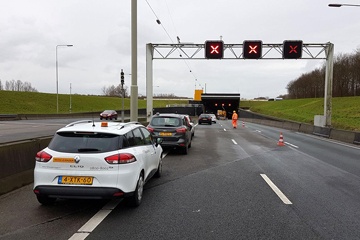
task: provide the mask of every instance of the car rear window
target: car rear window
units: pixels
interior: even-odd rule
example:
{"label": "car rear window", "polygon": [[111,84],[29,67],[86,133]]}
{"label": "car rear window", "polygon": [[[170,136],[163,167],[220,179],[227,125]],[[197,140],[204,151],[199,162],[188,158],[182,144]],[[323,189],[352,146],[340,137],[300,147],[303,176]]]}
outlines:
{"label": "car rear window", "polygon": [[172,117],[153,117],[150,124],[153,126],[157,126],[172,127],[177,127],[182,125],[182,122],[180,118]]}
{"label": "car rear window", "polygon": [[48,147],[54,151],[74,153],[96,153],[107,152],[117,150],[123,148],[124,144],[126,146],[124,142],[125,137],[117,135],[107,133],[85,132],[57,132],[51,141]]}

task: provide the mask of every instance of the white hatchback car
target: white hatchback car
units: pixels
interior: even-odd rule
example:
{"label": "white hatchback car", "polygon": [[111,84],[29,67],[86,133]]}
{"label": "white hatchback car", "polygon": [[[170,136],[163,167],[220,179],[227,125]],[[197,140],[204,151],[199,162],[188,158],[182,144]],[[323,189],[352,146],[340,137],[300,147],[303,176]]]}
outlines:
{"label": "white hatchback car", "polygon": [[216,123],[217,118],[215,114],[207,114],[210,115],[213,123]]}
{"label": "white hatchback car", "polygon": [[140,205],[143,195],[144,184],[153,176],[160,177],[162,170],[162,148],[159,142],[154,142],[152,135],[144,126],[139,123],[94,122],[89,120],[72,123],[58,130],[47,147],[36,154],[36,163],[34,173],[34,186],[33,190],[39,202],[44,205],[53,203],[58,198],[103,199],[107,199],[116,197],[125,198],[131,207]]}

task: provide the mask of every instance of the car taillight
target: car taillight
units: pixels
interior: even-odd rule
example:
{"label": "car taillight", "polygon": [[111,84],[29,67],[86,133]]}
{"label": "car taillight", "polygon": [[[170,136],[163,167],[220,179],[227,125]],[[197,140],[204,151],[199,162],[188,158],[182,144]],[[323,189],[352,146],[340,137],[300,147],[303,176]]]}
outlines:
{"label": "car taillight", "polygon": [[146,128],[151,132],[153,133],[154,131],[154,129],[148,126]]}
{"label": "car taillight", "polygon": [[135,162],[136,160],[135,156],[129,153],[119,153],[121,154],[116,154],[105,158],[105,161],[110,164],[123,164]]}
{"label": "car taillight", "polygon": [[41,162],[48,162],[52,157],[52,156],[44,151],[41,151],[37,153],[35,159],[36,161]]}
{"label": "car taillight", "polygon": [[186,133],[186,131],[187,129],[183,127],[181,128],[176,129],[176,132],[179,133]]}

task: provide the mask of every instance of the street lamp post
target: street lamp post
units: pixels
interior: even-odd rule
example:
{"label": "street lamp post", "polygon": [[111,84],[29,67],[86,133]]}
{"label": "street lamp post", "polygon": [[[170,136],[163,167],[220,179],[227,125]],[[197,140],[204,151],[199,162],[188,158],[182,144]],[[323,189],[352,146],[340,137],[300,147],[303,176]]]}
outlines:
{"label": "street lamp post", "polygon": [[356,7],[360,7],[360,5],[356,4],[339,4],[335,3],[337,4],[330,4],[327,6],[332,7],[340,7],[345,6]]}
{"label": "street lamp post", "polygon": [[72,91],[71,82],[70,85],[70,102],[69,111],[71,114],[72,110],[72,104],[71,93],[72,95],[71,89]]}
{"label": "street lamp post", "polygon": [[56,86],[57,102],[57,113],[59,113],[59,107],[58,92],[58,47],[71,47],[74,45],[56,45]]}

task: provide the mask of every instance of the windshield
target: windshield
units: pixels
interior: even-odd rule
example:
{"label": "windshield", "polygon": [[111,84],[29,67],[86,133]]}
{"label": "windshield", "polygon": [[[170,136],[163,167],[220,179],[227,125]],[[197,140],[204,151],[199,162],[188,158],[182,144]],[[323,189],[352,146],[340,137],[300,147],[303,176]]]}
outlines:
{"label": "windshield", "polygon": [[154,126],[160,126],[173,127],[177,127],[182,125],[181,119],[174,117],[156,117],[151,120],[151,125]]}

